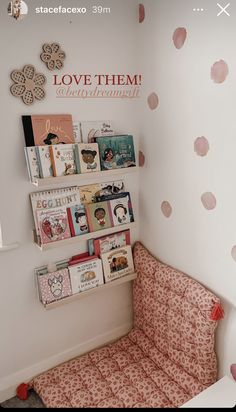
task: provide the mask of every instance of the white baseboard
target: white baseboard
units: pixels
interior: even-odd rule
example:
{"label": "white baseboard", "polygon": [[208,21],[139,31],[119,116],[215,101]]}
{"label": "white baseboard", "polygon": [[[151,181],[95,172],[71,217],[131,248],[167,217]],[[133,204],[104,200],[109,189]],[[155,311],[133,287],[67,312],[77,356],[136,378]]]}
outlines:
{"label": "white baseboard", "polygon": [[15,396],[16,394],[16,389],[18,385],[24,382],[27,383],[34,377],[52,368],[77,356],[81,355],[111,342],[127,334],[131,330],[132,326],[130,323],[128,323],[121,326],[101,335],[95,337],[64,352],[55,355],[43,361],[33,365],[27,368],[10,375],[0,381],[0,402],[3,402]]}

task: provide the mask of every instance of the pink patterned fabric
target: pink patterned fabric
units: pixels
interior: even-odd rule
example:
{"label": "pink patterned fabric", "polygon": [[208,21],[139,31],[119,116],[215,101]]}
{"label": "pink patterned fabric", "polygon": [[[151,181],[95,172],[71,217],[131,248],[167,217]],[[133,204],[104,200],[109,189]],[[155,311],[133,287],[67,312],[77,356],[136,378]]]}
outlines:
{"label": "pink patterned fabric", "polygon": [[218,322],[211,319],[211,313],[215,303],[220,304],[219,299],[201,285],[186,275],[158,261],[138,241],[134,248],[134,258],[135,266],[138,276],[134,284],[134,327],[130,333],[116,342],[65,363],[33,379],[30,384],[40,396],[47,407],[62,407],[127,408],[145,408],[178,407],[215,382],[217,375],[217,364],[214,348],[214,333]]}

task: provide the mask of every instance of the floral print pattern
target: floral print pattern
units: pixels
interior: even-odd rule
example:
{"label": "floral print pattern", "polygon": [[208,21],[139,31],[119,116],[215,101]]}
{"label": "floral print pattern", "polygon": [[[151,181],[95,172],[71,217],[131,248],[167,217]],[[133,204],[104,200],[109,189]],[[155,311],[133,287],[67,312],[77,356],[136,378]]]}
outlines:
{"label": "floral print pattern", "polygon": [[135,281],[133,289],[135,326],[128,335],[111,344],[65,363],[33,379],[30,384],[41,397],[47,407],[106,408],[175,408],[180,406],[215,382],[217,375],[217,363],[214,348],[214,333],[218,322],[211,319],[211,311],[215,304],[220,304],[219,299],[196,282],[184,274],[157,261],[150,254],[141,244],[137,243],[134,248],[134,260],[138,277]]}

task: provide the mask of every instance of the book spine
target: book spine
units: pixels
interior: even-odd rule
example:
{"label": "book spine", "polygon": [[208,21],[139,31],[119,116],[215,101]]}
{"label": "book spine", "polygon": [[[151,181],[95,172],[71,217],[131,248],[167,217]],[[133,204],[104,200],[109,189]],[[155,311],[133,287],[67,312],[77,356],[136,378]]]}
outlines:
{"label": "book spine", "polygon": [[94,232],[94,230],[92,220],[91,213],[88,205],[85,205],[85,210],[88,224],[89,228],[89,232]]}
{"label": "book spine", "polygon": [[22,120],[24,132],[26,145],[28,147],[35,146],[33,128],[32,124],[32,120],[31,116],[25,115],[27,116],[22,116]]}
{"label": "book spine", "polygon": [[107,203],[109,214],[110,219],[111,223],[111,227],[114,227],[115,225],[113,218],[112,210],[111,206],[110,201],[107,201]]}
{"label": "book spine", "polygon": [[67,213],[69,225],[70,230],[72,238],[73,237],[77,236],[76,235],[74,228],[73,217],[72,219],[71,209],[69,208],[67,208]]}
{"label": "book spine", "polygon": [[78,144],[75,144],[74,147],[74,154],[75,162],[76,166],[77,174],[80,174],[81,172],[80,164],[79,155],[79,149]]}
{"label": "book spine", "polygon": [[95,253],[94,245],[94,241],[93,239],[89,239],[88,241],[88,245],[89,255],[91,256],[95,254],[94,251]]}
{"label": "book spine", "polygon": [[45,177],[43,175],[43,171],[42,167],[41,158],[39,151],[40,150],[38,146],[36,146],[36,154],[37,160],[39,167],[39,172],[40,178],[41,178]]}
{"label": "book spine", "polygon": [[31,170],[30,163],[28,155],[28,149],[26,146],[24,149],[26,161],[28,173],[29,178],[32,183],[32,175]]}
{"label": "book spine", "polygon": [[55,161],[54,154],[53,146],[49,146],[49,150],[52,167],[53,173],[54,178],[55,177],[57,177],[57,172],[56,165]]}

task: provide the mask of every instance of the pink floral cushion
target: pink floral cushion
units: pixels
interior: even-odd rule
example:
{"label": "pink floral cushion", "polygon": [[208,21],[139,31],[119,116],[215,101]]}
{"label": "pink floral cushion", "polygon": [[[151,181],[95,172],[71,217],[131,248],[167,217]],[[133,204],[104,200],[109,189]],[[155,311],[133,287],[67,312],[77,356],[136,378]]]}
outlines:
{"label": "pink floral cushion", "polygon": [[134,327],[130,333],[116,342],[65,363],[33,379],[30,384],[40,396],[47,407],[106,408],[145,408],[178,407],[215,382],[217,375],[217,364],[214,349],[215,340],[214,333],[218,322],[211,319],[211,314],[215,304],[220,304],[219,299],[201,285],[184,274],[158,261],[138,241],[134,248],[134,256],[135,266],[138,276],[133,288],[134,314]]}

